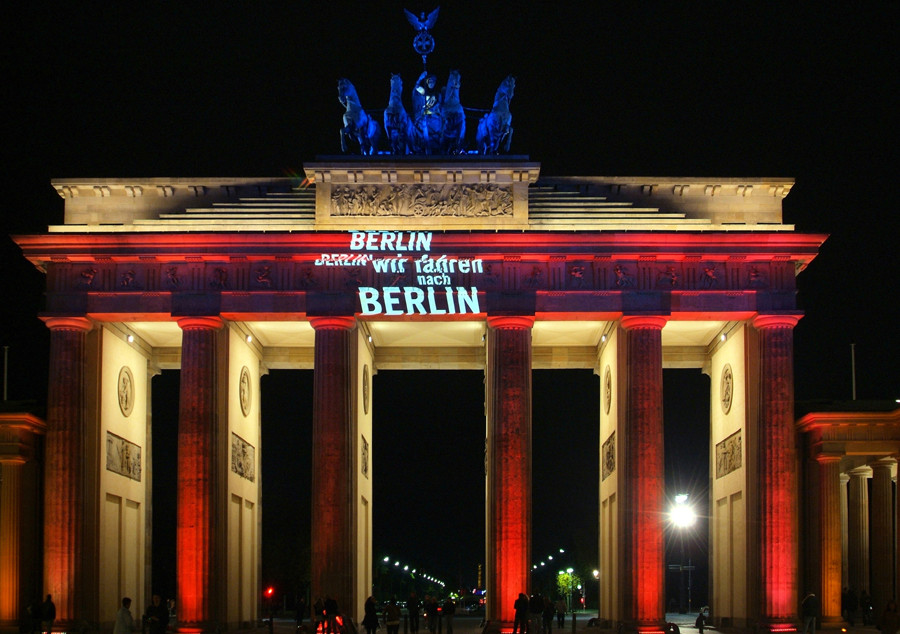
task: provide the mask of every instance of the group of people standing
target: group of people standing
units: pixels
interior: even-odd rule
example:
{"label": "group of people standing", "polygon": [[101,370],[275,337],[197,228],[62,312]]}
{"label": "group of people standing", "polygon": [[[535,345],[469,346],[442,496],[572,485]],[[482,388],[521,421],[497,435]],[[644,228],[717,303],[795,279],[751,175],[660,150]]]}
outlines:
{"label": "group of people standing", "polygon": [[[436,634],[439,621],[443,619],[442,634],[453,634],[453,618],[456,612],[456,603],[448,597],[442,604],[436,597],[426,595],[421,601],[413,591],[406,604],[409,619],[408,626],[408,634],[418,634],[420,623],[420,610],[423,611],[426,629],[432,634]],[[395,598],[383,607],[380,614],[375,598],[371,596],[364,602],[364,616],[361,624],[365,629],[367,634],[373,634],[382,624],[386,627],[388,634],[397,634],[402,618],[402,609]],[[317,597],[312,607],[312,626],[314,634],[341,634],[344,629],[337,602],[327,594],[325,598]],[[305,603],[302,613],[298,603],[298,629],[302,622],[301,614],[305,611]]]}
{"label": "group of people standing", "polygon": [[521,592],[514,603],[514,617],[513,634],[550,634],[554,617],[556,617],[558,628],[562,628],[567,610],[566,601],[561,598],[554,602],[540,594],[536,594],[529,597]]}
{"label": "group of people standing", "polygon": [[[166,634],[169,620],[169,608],[163,604],[160,595],[154,594],[144,616],[144,621],[147,625],[150,634]],[[121,601],[121,606],[117,613],[113,634],[131,634],[135,629],[134,620],[130,610],[132,599],[125,596]]]}
{"label": "group of people standing", "polygon": [[859,615],[864,626],[874,625],[873,606],[871,596],[864,590],[857,595],[856,591],[852,588],[845,587],[842,591],[841,596],[841,606],[843,618],[853,627]]}

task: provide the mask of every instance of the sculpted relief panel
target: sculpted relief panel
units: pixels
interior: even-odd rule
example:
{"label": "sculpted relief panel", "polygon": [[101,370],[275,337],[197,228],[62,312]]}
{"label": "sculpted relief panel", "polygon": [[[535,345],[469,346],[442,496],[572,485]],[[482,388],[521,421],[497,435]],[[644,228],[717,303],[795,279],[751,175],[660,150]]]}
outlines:
{"label": "sculpted relief panel", "polygon": [[492,184],[407,185],[403,184],[382,186],[374,185],[336,185],[331,190],[331,216],[355,216],[360,217],[377,216],[390,217],[443,216],[462,217],[511,216],[513,212],[513,196],[511,187]]}

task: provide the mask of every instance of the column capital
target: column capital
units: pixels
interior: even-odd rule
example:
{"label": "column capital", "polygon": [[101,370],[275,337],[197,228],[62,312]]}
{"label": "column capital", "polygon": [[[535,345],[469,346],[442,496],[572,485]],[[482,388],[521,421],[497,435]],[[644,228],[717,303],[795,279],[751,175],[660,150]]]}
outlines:
{"label": "column capital", "polygon": [[495,329],[532,329],[535,320],[533,316],[494,316],[487,318],[487,323],[490,328]]}
{"label": "column capital", "polygon": [[897,458],[889,456],[885,456],[875,461],[869,463],[869,466],[873,468],[873,470],[877,468],[887,468],[892,469],[897,463]]}
{"label": "column capital", "polygon": [[620,321],[621,327],[627,330],[638,329],[657,329],[661,330],[666,324],[668,320],[665,316],[649,315],[628,315],[622,317]]}
{"label": "column capital", "polygon": [[199,316],[195,317],[189,317],[179,318],[177,321],[178,326],[183,330],[198,329],[218,330],[224,327],[224,321],[221,317],[215,316]]}
{"label": "column capital", "polygon": [[843,455],[839,453],[820,453],[815,456],[816,461],[820,464],[826,464],[838,462],[839,463]]}
{"label": "column capital", "polygon": [[85,317],[41,317],[47,327],[52,330],[71,330],[85,332],[90,331],[93,327],[93,321]]}
{"label": "column capital", "polygon": [[872,476],[872,469],[867,465],[863,465],[850,470],[847,473],[851,476],[859,477],[864,478],[868,478]]}
{"label": "column capital", "polygon": [[316,330],[329,330],[333,329],[342,330],[351,330],[355,327],[356,321],[354,317],[350,316],[328,316],[326,317],[314,317],[309,319],[310,325]]}
{"label": "column capital", "polygon": [[780,327],[793,328],[803,316],[802,314],[764,314],[755,316],[752,320],[752,324],[755,328],[759,329]]}

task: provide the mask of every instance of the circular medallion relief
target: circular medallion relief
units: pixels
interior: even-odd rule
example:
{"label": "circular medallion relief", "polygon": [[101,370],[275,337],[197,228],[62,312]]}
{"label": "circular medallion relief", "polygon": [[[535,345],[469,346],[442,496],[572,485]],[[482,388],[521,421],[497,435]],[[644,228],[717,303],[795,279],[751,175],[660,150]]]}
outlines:
{"label": "circular medallion relief", "polygon": [[239,397],[241,409],[244,416],[248,416],[249,414],[252,400],[251,383],[249,370],[246,366],[242,367],[239,382]]}
{"label": "circular medallion relief", "polygon": [[369,370],[368,365],[364,365],[363,375],[362,382],[362,392],[364,413],[368,415],[369,403]]}
{"label": "circular medallion relief", "polygon": [[604,373],[603,388],[603,400],[605,413],[609,414],[611,405],[612,389],[612,382],[611,369],[609,365],[607,365]]}
{"label": "circular medallion relief", "polygon": [[117,382],[117,389],[118,401],[121,412],[125,417],[129,417],[133,409],[135,397],[135,389],[133,376],[129,367],[123,366],[119,372]]}
{"label": "circular medallion relief", "polygon": [[720,385],[720,392],[722,409],[725,414],[729,413],[732,404],[734,387],[733,382],[734,380],[731,365],[727,364],[723,367]]}

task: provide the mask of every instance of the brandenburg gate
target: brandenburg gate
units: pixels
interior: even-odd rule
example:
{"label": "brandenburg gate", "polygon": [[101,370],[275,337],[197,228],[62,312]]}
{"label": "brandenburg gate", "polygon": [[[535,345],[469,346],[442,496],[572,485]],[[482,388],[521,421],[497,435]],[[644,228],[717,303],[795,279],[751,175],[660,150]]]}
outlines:
{"label": "brandenburg gate", "polygon": [[793,412],[792,341],[798,319],[795,277],[812,261],[826,236],[797,233],[782,221],[782,200],[793,184],[784,178],[540,177],[540,165],[522,156],[449,157],[323,157],[305,167],[305,178],[87,179],[52,182],[65,204],[65,222],[40,235],[15,236],[25,256],[47,275],[46,309],[41,316],[52,333],[43,526],[43,586],[54,598],[62,627],[86,620],[111,627],[117,605],[109,597],[134,596],[136,612],[144,612],[149,593],[151,378],[162,369],[180,369],[177,476],[177,628],[182,631],[233,629],[256,619],[260,558],[260,377],[270,369],[314,369],[314,385],[313,411],[312,595],[330,594],[357,620],[372,586],[372,484],[378,465],[371,420],[378,401],[371,378],[378,372],[404,368],[479,369],[485,373],[487,619],[511,625],[515,596],[529,589],[531,561],[531,369],[589,368],[600,377],[599,563],[602,619],[641,631],[661,631],[664,624],[664,483],[662,368],[700,368],[711,377],[710,439],[712,610],[717,617],[773,631],[792,628],[799,618],[798,463]]}

